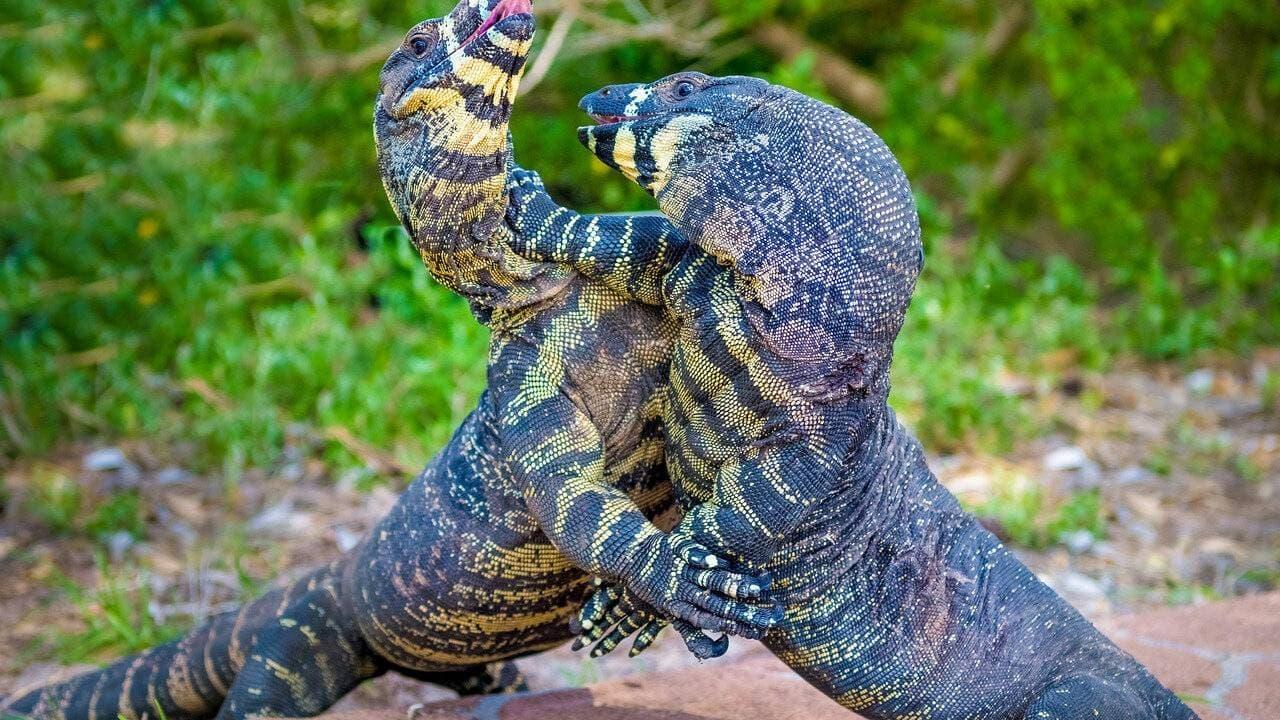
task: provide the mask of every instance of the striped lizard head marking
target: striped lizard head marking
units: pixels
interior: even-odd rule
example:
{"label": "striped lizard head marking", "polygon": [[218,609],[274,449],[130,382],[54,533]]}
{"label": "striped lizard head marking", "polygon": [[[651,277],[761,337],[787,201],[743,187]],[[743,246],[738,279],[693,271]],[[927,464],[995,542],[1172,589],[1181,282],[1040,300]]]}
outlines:
{"label": "striped lizard head marking", "polygon": [[[846,354],[851,368],[886,364],[909,303],[922,262],[919,220],[910,184],[889,148],[871,129],[843,111],[789,89],[752,78],[717,78],[695,73],[680,73],[653,83],[609,86],[583,99],[582,106],[599,124],[579,130],[581,140],[605,163],[627,175],[652,194],[683,236],[729,269],[759,334],[780,356],[819,361]],[[878,369],[857,373],[878,378]]]}
{"label": "striped lizard head marking", "polygon": [[423,21],[411,29],[383,66],[374,116],[374,127],[380,171],[389,200],[427,267],[439,282],[481,305],[493,307],[524,304],[563,282],[556,272],[512,253],[503,240],[507,174],[511,161],[508,121],[535,32],[530,0],[463,0],[445,17]]}
{"label": "striped lizard head marking", "polygon": [[423,21],[409,31],[399,47],[392,52],[381,72],[378,104],[379,120],[396,125],[448,109],[459,98],[509,108],[525,65],[534,32],[534,23],[530,0],[462,0],[447,16]]}
{"label": "striped lizard head marking", "polygon": [[675,174],[700,163],[732,151],[739,143],[738,130],[743,120],[763,101],[770,86],[763,80],[742,76],[712,77],[698,72],[681,72],[648,84],[611,85],[584,97],[580,105],[598,124],[579,128],[579,139],[606,164],[626,175],[655,197],[660,195]]}

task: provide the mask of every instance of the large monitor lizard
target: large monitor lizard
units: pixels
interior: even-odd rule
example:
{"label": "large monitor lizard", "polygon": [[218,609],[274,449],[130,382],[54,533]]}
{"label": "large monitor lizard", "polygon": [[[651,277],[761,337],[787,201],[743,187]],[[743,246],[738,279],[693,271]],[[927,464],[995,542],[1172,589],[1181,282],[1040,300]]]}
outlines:
{"label": "large monitor lizard", "polygon": [[[506,123],[534,30],[527,0],[463,0],[450,15],[416,25],[386,63],[374,120],[381,168],[389,196],[431,271],[442,283],[469,298],[476,313],[493,327],[487,388],[470,416],[359,547],[330,565],[202,625],[184,637],[59,684],[0,700],[0,715],[73,720],[315,715],[365,679],[392,669],[469,693],[509,689],[519,684],[513,665],[492,663],[556,646],[571,637],[568,622],[591,589],[591,575],[613,578],[651,571],[653,600],[674,606],[679,598],[709,597],[687,576],[715,559],[691,545],[676,547],[647,521],[671,505],[659,420],[674,325],[658,308],[631,301],[612,286],[555,265],[526,261],[510,252],[506,181],[511,152]],[[610,217],[599,221],[600,232],[660,242],[672,232],[665,218]],[[572,558],[555,548],[567,536],[575,548],[583,532],[600,542]],[[589,527],[559,513],[569,505],[598,513]],[[716,582],[750,583],[754,580],[716,569]],[[689,603],[688,614],[714,626],[714,614]],[[573,475],[543,472],[543,463],[557,463]]]}
{"label": "large monitor lizard", "polygon": [[[891,354],[923,262],[920,230],[910,185],[888,148],[869,128],[840,110],[758,79],[681,73],[653,83],[610,86],[584,98],[582,106],[600,124],[578,131],[590,151],[649,191],[689,244],[677,258],[637,238],[605,243],[565,227],[573,217],[563,213],[519,234],[520,249],[539,260],[569,262],[587,274],[603,268],[653,279],[655,264],[663,264],[660,280],[643,294],[662,293],[668,312],[679,321],[665,420],[668,468],[685,516],[675,530],[756,571],[769,573],[786,617],[763,640],[774,653],[825,694],[869,718],[1006,719],[1184,719],[1196,716],[1134,659],[1117,648],[966,513],[928,469],[921,447],[887,407]],[[618,615],[598,612],[617,597],[590,606],[591,638]],[[525,179],[531,190],[519,207],[541,202],[537,182]]]}

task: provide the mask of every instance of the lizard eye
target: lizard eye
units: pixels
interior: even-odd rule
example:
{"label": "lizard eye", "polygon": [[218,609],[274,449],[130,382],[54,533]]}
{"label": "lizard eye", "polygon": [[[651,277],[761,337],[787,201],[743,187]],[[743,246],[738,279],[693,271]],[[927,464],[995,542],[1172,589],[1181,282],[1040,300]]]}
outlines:
{"label": "lizard eye", "polygon": [[418,35],[411,38],[407,44],[412,53],[418,58],[425,57],[431,48],[431,42],[424,36]]}
{"label": "lizard eye", "polygon": [[687,98],[696,92],[696,87],[693,82],[686,80],[681,80],[674,85],[673,92],[676,98],[683,99]]}

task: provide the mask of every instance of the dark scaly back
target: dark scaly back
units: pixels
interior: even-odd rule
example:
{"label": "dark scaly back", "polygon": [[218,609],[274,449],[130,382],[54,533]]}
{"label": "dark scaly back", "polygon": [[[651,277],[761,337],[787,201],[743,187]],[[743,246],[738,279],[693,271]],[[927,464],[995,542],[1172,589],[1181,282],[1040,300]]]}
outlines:
{"label": "dark scaly back", "polygon": [[[900,329],[923,261],[920,227],[910,184],[885,143],[863,123],[840,110],[789,89],[748,77],[713,78],[699,73],[680,73],[647,85],[612,86],[608,90],[615,103],[607,108],[598,95],[587,98],[593,114],[637,119],[579,130],[581,139],[601,160],[627,174],[657,198],[660,207],[686,238],[748,279],[741,290],[759,302],[750,318],[766,345],[784,359],[804,361],[856,355],[881,395],[887,394],[887,371],[894,341]],[[692,92],[685,101],[679,92]]]}
{"label": "dark scaly back", "polygon": [[[698,517],[708,506],[740,500],[755,518],[781,514],[796,501],[820,503],[800,537],[789,535],[769,561],[777,596],[789,604],[787,618],[765,641],[790,666],[834,699],[869,718],[1117,718],[1185,720],[1196,716],[1138,663],[1103,636],[965,512],[928,469],[923,451],[886,407],[889,359],[922,264],[920,234],[907,181],[885,145],[864,125],[829,106],[757,80],[683,74],[646,85],[612,86],[584,99],[584,108],[604,124],[579,133],[596,155],[649,190],[685,237],[732,270],[723,273],[705,256],[686,256],[668,276],[666,300],[685,318],[699,324],[694,348],[678,347],[671,371],[673,389],[685,385],[668,414],[669,463],[676,483],[701,482],[719,468],[697,452],[749,424],[753,408],[774,419],[795,396],[816,399],[799,418],[807,441],[855,440],[841,449],[839,475],[832,485],[787,487],[787,503],[771,502],[770,487],[793,479],[824,458],[823,448],[769,474],[770,483],[743,484],[749,468],[770,452],[746,448],[685,518]],[[838,364],[843,357],[858,359],[850,386],[875,392],[812,394],[810,385],[778,383],[768,369],[790,377],[797,366]],[[696,381],[719,372],[730,357],[755,366],[719,411],[712,393]],[[764,390],[784,385],[771,405]],[[805,594],[787,597],[792,579]],[[724,538],[725,522],[706,525]],[[853,406],[854,413],[832,412],[841,405]]]}
{"label": "dark scaly back", "polygon": [[[532,490],[513,466],[534,444],[573,453],[578,423],[526,421],[520,431],[505,435],[503,421],[520,415],[513,405],[557,404],[572,396],[607,450],[603,484],[630,494],[646,511],[668,506],[671,495],[661,463],[660,403],[672,329],[658,308],[636,305],[603,283],[584,279],[559,263],[530,261],[511,252],[516,232],[571,231],[558,223],[570,214],[539,191],[537,203],[511,203],[508,184],[514,167],[507,125],[533,29],[513,16],[498,23],[484,36],[458,49],[464,33],[450,33],[448,21],[416,28],[386,63],[374,122],[380,168],[389,197],[429,270],[438,281],[471,301],[474,312],[493,327],[488,363],[489,387],[444,454],[406,491],[363,548],[353,570],[352,597],[365,639],[381,655],[402,668],[428,669],[520,654],[564,642],[569,614],[580,604],[588,578],[546,537],[547,526],[530,512]],[[670,228],[667,223],[614,218],[590,224],[606,238]],[[544,491],[539,495],[570,504],[572,499]]]}
{"label": "dark scaly back", "polygon": [[[506,207],[505,181],[510,149],[506,126],[533,30],[532,17],[515,17],[485,29],[484,22],[503,6],[514,16],[528,10],[527,2],[504,0],[464,0],[446,17],[424,21],[411,30],[384,67],[375,124],[388,192],[426,262],[439,279],[476,301],[519,304],[558,286],[563,273],[550,272],[506,252],[490,258],[486,253],[501,244],[501,220]],[[232,612],[216,616],[182,638],[117,661],[106,667],[62,682],[0,698],[0,717],[13,715],[51,720],[108,720],[163,717],[174,720],[214,717],[242,670],[254,639],[264,628],[275,625],[299,598],[316,591],[335,592],[348,570],[345,559],[270,592]],[[431,173],[387,172],[389,166],[416,157],[415,168],[439,168]],[[461,672],[456,675],[459,689],[484,674]],[[451,683],[452,676],[431,676],[433,681]],[[404,202],[409,196],[422,200],[414,206]]]}

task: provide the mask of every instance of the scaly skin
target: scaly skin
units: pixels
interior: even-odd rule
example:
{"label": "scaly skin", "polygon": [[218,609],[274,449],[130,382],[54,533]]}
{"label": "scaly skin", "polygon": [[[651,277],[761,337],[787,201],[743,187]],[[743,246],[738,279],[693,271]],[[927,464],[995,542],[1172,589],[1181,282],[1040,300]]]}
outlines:
{"label": "scaly skin", "polygon": [[[887,147],[863,124],[834,108],[758,79],[682,73],[651,84],[611,86],[585,98],[582,106],[602,124],[580,130],[581,139],[597,156],[647,189],[690,245],[664,269],[660,287],[667,309],[681,323],[671,366],[666,426],[669,470],[685,517],[676,529],[754,571],[769,572],[786,618],[763,639],[774,653],[824,693],[869,718],[1178,718],[1196,716],[1134,660],[1113,645],[971,518],[928,470],[923,451],[887,407],[891,354],[922,263],[919,225],[909,184]],[[522,232],[522,251],[542,260],[568,262],[587,274],[600,267],[653,277],[653,261],[666,255],[639,242],[595,245],[580,233],[538,243],[545,234]],[[588,619],[617,620],[618,592],[589,604]],[[649,620],[641,609],[639,620],[624,621],[623,634]]]}
{"label": "scaly skin", "polygon": [[[648,521],[671,506],[659,420],[673,326],[658,309],[631,301],[603,282],[588,280],[563,267],[519,259],[507,249],[508,117],[534,29],[526,2],[465,0],[448,16],[416,25],[385,66],[375,122],[382,171],[389,195],[431,271],[445,284],[464,295],[493,328],[487,388],[476,408],[360,547],[338,560],[233,612],[212,619],[185,637],[62,683],[0,700],[0,716],[87,720],[315,715],[365,679],[393,670],[469,693],[511,690],[521,686],[513,665],[497,662],[556,646],[570,638],[569,621],[591,589],[591,574],[609,578],[642,575],[650,565],[654,600],[691,595],[695,586],[681,578],[682,552],[705,562],[706,553],[690,543],[678,547]],[[664,219],[609,218],[601,231],[654,239],[671,234]],[[602,541],[573,558],[557,550],[555,542],[585,534]],[[596,513],[586,525],[565,520],[568,507],[589,507]]]}

